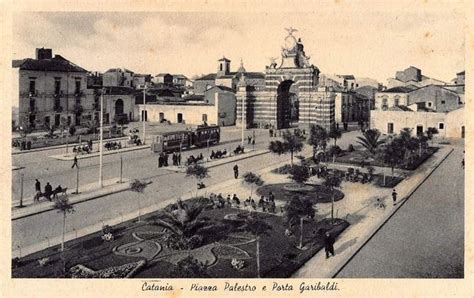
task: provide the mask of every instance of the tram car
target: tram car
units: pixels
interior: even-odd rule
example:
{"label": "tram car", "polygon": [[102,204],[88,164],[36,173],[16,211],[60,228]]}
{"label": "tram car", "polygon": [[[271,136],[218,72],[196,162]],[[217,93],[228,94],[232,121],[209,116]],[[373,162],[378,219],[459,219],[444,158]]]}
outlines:
{"label": "tram car", "polygon": [[199,126],[186,130],[171,132],[160,133],[153,136],[152,140],[151,149],[153,153],[171,152],[189,149],[193,147],[204,147],[218,144],[220,140],[220,127],[215,125],[210,126]]}

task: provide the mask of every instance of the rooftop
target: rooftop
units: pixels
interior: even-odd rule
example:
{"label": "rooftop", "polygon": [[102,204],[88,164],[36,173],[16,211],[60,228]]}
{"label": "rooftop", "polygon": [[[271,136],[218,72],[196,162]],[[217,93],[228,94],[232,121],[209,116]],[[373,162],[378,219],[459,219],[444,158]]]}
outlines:
{"label": "rooftop", "polygon": [[89,72],[81,67],[71,62],[63,57],[59,55],[55,55],[55,57],[47,59],[36,59],[28,58],[21,60],[12,60],[12,68],[18,68],[21,70],[44,71],[69,72]]}

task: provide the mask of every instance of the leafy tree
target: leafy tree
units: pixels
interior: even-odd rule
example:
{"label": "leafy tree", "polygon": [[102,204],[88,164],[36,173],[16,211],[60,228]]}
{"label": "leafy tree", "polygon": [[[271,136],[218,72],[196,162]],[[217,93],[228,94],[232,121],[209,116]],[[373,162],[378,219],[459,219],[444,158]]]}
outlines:
{"label": "leafy tree", "polygon": [[179,261],[175,269],[173,269],[172,274],[179,278],[201,278],[209,276],[206,269],[206,265],[202,263],[191,255]]}
{"label": "leafy tree", "polygon": [[327,175],[324,177],[324,185],[330,189],[332,193],[331,199],[331,217],[333,224],[334,222],[334,209],[335,193],[334,189],[340,187],[342,181],[340,177],[336,173],[332,173]]}
{"label": "leafy tree", "polygon": [[[186,177],[190,177],[188,176],[194,177],[197,181],[198,184],[201,184],[202,180],[208,177],[210,177],[208,173],[209,172],[207,168],[199,164],[191,164],[190,166],[189,164],[186,170]],[[196,192],[196,197],[197,195],[197,190]]]}
{"label": "leafy tree", "polygon": [[381,144],[385,143],[384,142],[383,140],[379,140],[380,136],[380,132],[376,129],[369,129],[364,132],[363,131],[363,136],[359,136],[357,137],[358,141],[357,142],[367,149],[372,155],[375,155],[377,150]]}
{"label": "leafy tree", "polygon": [[[405,153],[405,149],[403,141],[401,138],[394,138],[390,143],[386,144],[382,153],[382,157],[384,161],[384,163],[390,166],[391,168],[391,175],[393,178],[394,174],[394,168],[404,160]],[[384,186],[385,184],[385,175],[384,177]]]}
{"label": "leafy tree", "polygon": [[[130,183],[130,190],[137,193],[142,194],[143,194],[147,184],[146,182],[141,182],[140,180],[136,179]],[[138,222],[142,221],[141,220],[141,208],[140,203],[141,197],[137,197],[138,211]]]}
{"label": "leafy tree", "polygon": [[334,140],[334,146],[338,145],[337,144],[337,139],[340,139],[342,135],[340,130],[335,126],[332,126],[328,134],[328,137]]}
{"label": "leafy tree", "polygon": [[299,249],[303,248],[303,222],[305,218],[309,218],[313,219],[315,215],[315,211],[313,207],[313,203],[310,199],[304,198],[297,196],[293,196],[286,206],[285,211],[285,218],[287,223],[290,229],[300,221],[300,240]]}
{"label": "leafy tree", "polygon": [[439,132],[437,128],[435,127],[428,127],[426,133],[426,134],[428,138],[428,139],[432,141],[432,145],[433,145],[433,141],[434,135],[438,134]]}
{"label": "leafy tree", "polygon": [[293,157],[295,153],[302,151],[304,145],[302,140],[304,139],[298,134],[293,134],[287,130],[288,131],[284,131],[282,135],[283,141],[271,141],[269,145],[269,149],[270,151],[279,155],[283,154],[290,153],[290,162],[293,167]]}
{"label": "leafy tree", "polygon": [[327,144],[329,137],[325,129],[322,127],[318,125],[312,125],[310,131],[310,135],[308,139],[308,144],[310,144],[313,148],[313,160],[314,158],[315,160],[317,151],[320,149],[324,151],[326,150]]}
{"label": "leafy tree", "polygon": [[306,182],[310,177],[309,171],[307,167],[302,165],[294,165],[290,170],[289,175],[290,173],[290,179],[299,184],[302,184]]}
{"label": "leafy tree", "polygon": [[247,172],[242,176],[243,182],[249,185],[251,189],[250,196],[251,198],[253,191],[253,187],[256,186],[260,186],[264,183],[260,175],[258,175],[252,172]]}
{"label": "leafy tree", "polygon": [[54,208],[59,212],[57,213],[62,213],[63,217],[62,235],[61,250],[62,251],[64,251],[65,228],[67,214],[71,214],[75,212],[74,207],[69,201],[68,194],[58,195],[54,202]]}
{"label": "leafy tree", "polygon": [[255,237],[256,243],[256,251],[257,271],[257,277],[260,278],[260,238],[268,234],[268,230],[272,229],[270,225],[263,220],[260,219],[253,216],[248,216],[245,221],[245,223],[243,227],[242,228],[246,231],[250,233]]}

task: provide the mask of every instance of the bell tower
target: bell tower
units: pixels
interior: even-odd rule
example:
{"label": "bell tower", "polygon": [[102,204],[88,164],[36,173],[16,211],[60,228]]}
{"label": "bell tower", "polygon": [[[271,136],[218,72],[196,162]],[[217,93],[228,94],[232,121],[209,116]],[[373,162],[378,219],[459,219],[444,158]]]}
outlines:
{"label": "bell tower", "polygon": [[224,75],[228,75],[230,72],[230,62],[232,61],[223,56],[222,58],[218,60],[218,64],[217,77],[223,76]]}

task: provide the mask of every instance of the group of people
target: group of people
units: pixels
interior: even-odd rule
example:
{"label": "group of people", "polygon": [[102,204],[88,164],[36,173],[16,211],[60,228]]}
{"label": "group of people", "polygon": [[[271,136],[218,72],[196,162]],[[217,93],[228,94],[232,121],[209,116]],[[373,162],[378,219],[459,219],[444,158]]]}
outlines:
{"label": "group of people", "polygon": [[[169,164],[169,154],[163,152],[159,154],[158,161],[158,167],[167,167]],[[181,153],[173,153],[172,156],[172,162],[173,166],[177,166],[181,165]]]}
{"label": "group of people", "polygon": [[92,152],[93,148],[93,144],[92,140],[90,140],[84,145],[74,146],[73,149],[73,153],[86,153],[88,154]]}
{"label": "group of people", "polygon": [[41,182],[37,179],[35,179],[35,191],[34,202],[39,202],[40,197],[44,197],[50,201],[52,201],[52,199],[56,198],[59,193],[66,193],[67,189],[68,188],[64,188],[60,185],[59,184],[53,191],[53,189],[49,182],[47,182],[44,188],[44,192],[41,192]]}
{"label": "group of people", "polygon": [[234,151],[233,151],[235,155],[242,153],[244,153],[244,147],[239,145],[238,145]]}
{"label": "group of people", "polygon": [[196,164],[204,159],[203,155],[202,154],[201,152],[197,157],[194,157],[194,155],[190,155],[187,160],[187,165]]}
{"label": "group of people", "polygon": [[32,144],[31,140],[13,140],[13,146],[15,147],[19,147],[21,151],[22,150],[30,150],[32,145]]}
{"label": "group of people", "polygon": [[121,149],[122,147],[121,142],[111,141],[109,141],[105,143],[104,148],[108,150],[114,150]]}
{"label": "group of people", "polygon": [[227,155],[227,151],[226,149],[222,150],[224,151],[218,150],[215,152],[213,149],[211,152],[210,157],[211,161],[213,159],[219,159],[226,156]]}

